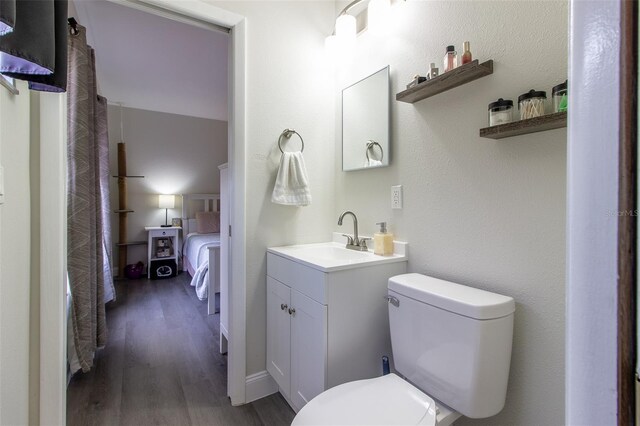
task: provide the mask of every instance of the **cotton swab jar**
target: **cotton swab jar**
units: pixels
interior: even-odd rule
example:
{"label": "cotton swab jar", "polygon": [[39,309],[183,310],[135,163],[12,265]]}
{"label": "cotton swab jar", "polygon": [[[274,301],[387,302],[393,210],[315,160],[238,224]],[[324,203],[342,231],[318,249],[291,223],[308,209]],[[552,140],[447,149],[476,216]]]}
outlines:
{"label": "cotton swab jar", "polygon": [[546,91],[537,91],[532,89],[528,92],[523,94],[518,97],[518,107],[520,111],[520,116],[521,120],[528,119],[541,116],[545,114]]}

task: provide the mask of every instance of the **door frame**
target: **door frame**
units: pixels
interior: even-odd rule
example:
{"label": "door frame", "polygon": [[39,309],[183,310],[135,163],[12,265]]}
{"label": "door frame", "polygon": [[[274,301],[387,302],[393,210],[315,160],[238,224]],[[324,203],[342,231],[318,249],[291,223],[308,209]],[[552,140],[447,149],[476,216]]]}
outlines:
{"label": "door frame", "polygon": [[66,424],[67,348],[67,252],[66,248],[67,222],[66,196],[67,96],[42,92],[40,96],[40,265],[39,281],[40,305],[39,390],[39,424]]}
{"label": "door frame", "polygon": [[[245,138],[245,116],[246,20],[243,16],[198,0],[179,2],[168,0],[108,0],[127,6],[133,7],[164,16],[184,16],[230,29],[229,70],[229,95],[228,144],[230,181],[230,221],[233,233],[230,243],[229,302],[228,394],[234,406],[246,403],[246,262],[246,238],[245,195],[246,191]],[[42,176],[48,178],[41,181],[42,206],[47,206],[47,213],[41,215],[43,222],[41,238],[41,253],[61,253],[58,257],[41,256],[41,287],[40,324],[41,328],[40,351],[41,357],[40,380],[40,423],[66,424],[66,272],[66,190],[66,96],[62,95],[46,103],[47,115],[55,119],[43,122],[43,134],[47,134],[42,147],[50,146],[51,157],[42,152],[43,161],[40,166]],[[51,210],[52,202],[55,210],[53,215]],[[47,228],[57,232],[46,232]]]}
{"label": "door frame", "polygon": [[636,303],[637,281],[637,213],[638,153],[637,149],[638,115],[637,105],[638,83],[638,1],[623,0],[621,4],[620,61],[620,125],[619,154],[618,243],[618,302],[617,306],[618,316],[617,329],[618,342],[617,361],[618,425],[633,424],[636,418],[636,385],[637,331],[636,322],[637,308]]}

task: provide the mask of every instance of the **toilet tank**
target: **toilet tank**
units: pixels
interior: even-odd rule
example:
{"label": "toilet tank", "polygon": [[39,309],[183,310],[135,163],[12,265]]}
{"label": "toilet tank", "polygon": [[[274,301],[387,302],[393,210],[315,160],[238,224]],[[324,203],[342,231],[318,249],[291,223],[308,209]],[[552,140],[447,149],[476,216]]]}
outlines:
{"label": "toilet tank", "polygon": [[393,276],[388,282],[390,329],[395,369],[409,381],[429,395],[469,418],[483,418],[493,416],[501,411],[505,402],[511,355],[515,301],[509,297],[414,273]]}

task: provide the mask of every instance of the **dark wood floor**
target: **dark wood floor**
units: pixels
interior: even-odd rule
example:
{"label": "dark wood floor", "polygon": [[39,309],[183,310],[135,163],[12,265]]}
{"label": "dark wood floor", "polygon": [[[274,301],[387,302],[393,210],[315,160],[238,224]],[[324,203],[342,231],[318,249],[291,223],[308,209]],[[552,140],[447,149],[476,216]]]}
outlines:
{"label": "dark wood floor", "polygon": [[207,304],[197,299],[194,289],[189,286],[190,278],[186,272],[173,279],[152,281],[145,279],[117,282],[117,302],[108,304],[107,321],[109,329],[109,344],[97,353],[94,367],[88,374],[78,373],[72,379],[67,391],[67,425],[79,425],[289,425],[295,414],[281,396],[276,394],[240,407],[232,407],[226,393],[226,355],[219,355],[219,315],[207,315]]}

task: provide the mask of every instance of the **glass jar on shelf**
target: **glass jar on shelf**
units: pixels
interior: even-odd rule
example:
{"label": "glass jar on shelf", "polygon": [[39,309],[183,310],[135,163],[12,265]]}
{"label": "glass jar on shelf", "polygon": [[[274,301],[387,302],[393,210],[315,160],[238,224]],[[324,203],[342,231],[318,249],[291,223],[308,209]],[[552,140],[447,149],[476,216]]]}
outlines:
{"label": "glass jar on shelf", "polygon": [[523,120],[543,116],[545,113],[545,102],[547,98],[545,91],[537,91],[532,89],[528,92],[523,94],[518,97],[518,107],[520,111],[520,119]]}
{"label": "glass jar on shelf", "polygon": [[567,90],[568,82],[566,79],[565,82],[555,86],[552,89],[553,111],[557,113],[558,112],[563,112],[567,111],[568,105],[568,95]]}
{"label": "glass jar on shelf", "polygon": [[500,98],[495,102],[488,104],[489,126],[493,126],[512,122],[513,100],[505,100],[502,98]]}

